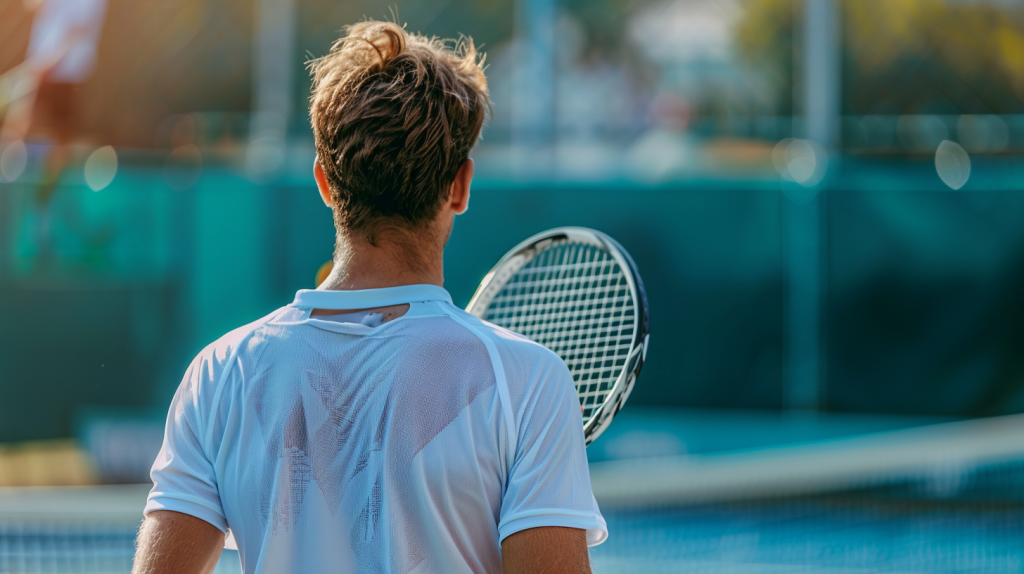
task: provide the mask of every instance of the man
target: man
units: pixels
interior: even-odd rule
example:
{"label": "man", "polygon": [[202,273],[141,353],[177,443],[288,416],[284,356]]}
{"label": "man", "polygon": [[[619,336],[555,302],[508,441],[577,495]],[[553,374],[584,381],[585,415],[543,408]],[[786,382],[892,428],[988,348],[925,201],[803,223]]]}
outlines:
{"label": "man", "polygon": [[211,571],[230,527],[246,572],[589,572],[587,545],[600,543],[608,534],[590,488],[579,404],[567,366],[549,350],[455,308],[443,287],[442,256],[455,216],[466,211],[474,162],[467,155],[479,137],[489,103],[485,77],[471,40],[455,46],[409,33],[393,23],[365,22],[350,27],[328,56],[315,62],[311,115],[318,157],[313,173],[323,200],[333,211],[337,234],[334,271],[316,291],[299,291],[293,303],[252,324],[233,331],[203,351],[188,370],[171,406],[162,450],[152,469],[153,485],[139,539],[135,573]]}

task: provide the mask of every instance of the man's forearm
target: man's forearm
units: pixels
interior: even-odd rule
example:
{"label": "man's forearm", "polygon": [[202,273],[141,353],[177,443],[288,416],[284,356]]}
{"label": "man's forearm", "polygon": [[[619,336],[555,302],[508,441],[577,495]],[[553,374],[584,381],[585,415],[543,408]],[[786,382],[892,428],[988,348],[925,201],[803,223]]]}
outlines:
{"label": "man's forearm", "polygon": [[505,574],[540,574],[544,573],[575,574],[591,574],[586,538],[586,531],[581,529],[558,527],[540,527],[517,532],[504,539],[501,546],[502,550],[503,568]]}
{"label": "man's forearm", "polygon": [[224,544],[224,535],[219,529],[205,521],[188,515],[171,511],[154,511],[147,516],[140,529],[132,574],[210,574],[215,568]]}

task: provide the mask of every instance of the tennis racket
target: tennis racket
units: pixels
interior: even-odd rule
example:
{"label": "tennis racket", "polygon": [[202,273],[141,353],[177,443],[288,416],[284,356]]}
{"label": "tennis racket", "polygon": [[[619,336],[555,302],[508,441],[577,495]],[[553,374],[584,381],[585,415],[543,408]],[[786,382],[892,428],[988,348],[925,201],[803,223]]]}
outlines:
{"label": "tennis racket", "polygon": [[648,305],[644,288],[634,262],[622,247],[609,236],[589,228],[564,227],[546,231],[529,238],[508,252],[486,276],[467,307],[467,311],[480,318],[523,335],[555,352],[565,361],[574,379],[582,410],[586,444],[593,442],[609,425],[629,396],[644,361],[649,337]]}

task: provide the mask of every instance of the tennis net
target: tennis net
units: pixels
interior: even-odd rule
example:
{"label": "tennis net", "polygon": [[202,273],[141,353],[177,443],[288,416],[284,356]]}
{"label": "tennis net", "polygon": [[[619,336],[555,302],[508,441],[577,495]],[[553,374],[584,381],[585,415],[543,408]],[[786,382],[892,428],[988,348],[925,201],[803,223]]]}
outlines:
{"label": "tennis net", "polygon": [[592,482],[612,533],[607,543],[591,551],[596,572],[1024,572],[1024,415],[944,423],[747,449],[592,463]]}
{"label": "tennis net", "polygon": [[[131,570],[135,539],[141,520],[149,485],[120,485],[88,487],[10,487],[0,489],[0,573],[21,574],[51,573],[56,574],[124,574]],[[221,574],[241,572],[236,550],[225,550],[215,572]]]}
{"label": "tennis net", "polygon": [[[637,409],[624,411],[606,435],[592,447],[591,482],[609,525],[610,539],[590,552],[597,574],[681,572],[1024,572],[1024,415],[860,432],[848,429],[814,440],[768,440],[746,449],[721,446],[704,449],[683,432],[674,440],[671,431],[651,423],[650,413]],[[90,487],[0,489],[0,573],[128,573],[148,485]],[[239,572],[237,552],[225,549],[217,573]],[[716,427],[700,428],[701,436],[720,435],[736,421],[725,420]],[[632,433],[640,438],[612,456],[605,456]],[[743,435],[767,434],[746,426]],[[692,418],[693,414],[671,415],[672,420]]]}

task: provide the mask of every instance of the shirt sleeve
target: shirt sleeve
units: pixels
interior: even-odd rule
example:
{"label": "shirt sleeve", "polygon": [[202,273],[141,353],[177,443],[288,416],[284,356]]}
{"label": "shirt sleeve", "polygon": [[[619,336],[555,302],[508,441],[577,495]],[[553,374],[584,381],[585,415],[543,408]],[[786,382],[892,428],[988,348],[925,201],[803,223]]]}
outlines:
{"label": "shirt sleeve", "polygon": [[509,474],[500,512],[499,536],[501,540],[518,531],[538,527],[555,526],[586,529],[588,546],[600,545],[607,537],[607,527],[592,492],[579,402],[570,373],[562,361],[553,356],[536,369],[523,400],[514,459]]}
{"label": "shirt sleeve", "polygon": [[210,354],[204,351],[190,366],[172,401],[166,423],[163,445],[151,469],[151,475],[154,485],[149,495],[144,514],[157,510],[170,510],[190,515],[205,521],[226,532],[228,526],[221,503],[213,464],[208,454],[208,445],[204,444],[206,414],[210,413],[208,405],[217,374]]}

